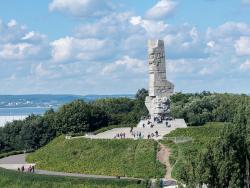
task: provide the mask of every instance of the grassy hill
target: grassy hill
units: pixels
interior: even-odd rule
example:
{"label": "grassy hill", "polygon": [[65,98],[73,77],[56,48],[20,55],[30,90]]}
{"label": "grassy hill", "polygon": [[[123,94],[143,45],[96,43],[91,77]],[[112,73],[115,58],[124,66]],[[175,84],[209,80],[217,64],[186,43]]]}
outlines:
{"label": "grassy hill", "polygon": [[27,160],[30,162],[34,162],[37,164],[37,168],[55,171],[72,172],[89,174],[106,175],[118,176],[137,177],[145,178],[156,177],[161,177],[164,175],[165,171],[164,167],[156,160],[157,146],[158,146],[157,142],[150,140],[141,140],[137,141],[131,140],[94,140],[82,138],[78,139],[66,140],[64,136],[60,136],[44,147],[38,150],[34,153],[28,155]]}
{"label": "grassy hill", "polygon": [[212,123],[208,123],[203,126],[188,127],[187,129],[177,129],[164,137],[191,137],[192,139],[193,140],[185,143],[180,143],[176,144],[166,139],[163,140],[162,143],[171,148],[172,153],[170,157],[170,162],[173,168],[172,175],[172,176],[178,180],[182,170],[182,164],[191,159],[197,157],[198,152],[203,149],[206,148],[206,144],[210,142],[212,142],[216,139],[218,139],[220,132],[225,125],[226,127],[226,123],[218,123],[214,122]]}
{"label": "grassy hill", "polygon": [[128,188],[141,188],[146,187],[146,186],[145,182],[140,182],[132,180],[99,180],[91,179],[75,178],[52,176],[39,175],[33,174],[16,172],[3,169],[0,168],[0,187],[5,188],[60,188],[113,188],[123,187]]}

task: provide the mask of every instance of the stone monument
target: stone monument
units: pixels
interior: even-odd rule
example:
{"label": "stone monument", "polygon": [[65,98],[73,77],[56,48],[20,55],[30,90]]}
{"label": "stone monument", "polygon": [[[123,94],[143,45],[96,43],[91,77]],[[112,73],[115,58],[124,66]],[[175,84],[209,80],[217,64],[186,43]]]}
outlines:
{"label": "stone monument", "polygon": [[170,109],[170,96],[173,94],[174,90],[174,85],[166,79],[166,67],[165,58],[164,41],[162,40],[149,40],[148,43],[148,52],[149,74],[149,96],[146,97],[145,104],[149,112],[151,121],[156,121],[160,122],[169,117]]}

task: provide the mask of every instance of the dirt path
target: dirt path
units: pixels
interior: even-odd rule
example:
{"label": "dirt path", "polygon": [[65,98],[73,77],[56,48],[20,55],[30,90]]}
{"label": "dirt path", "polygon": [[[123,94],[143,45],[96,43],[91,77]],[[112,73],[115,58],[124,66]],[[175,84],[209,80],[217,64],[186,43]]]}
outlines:
{"label": "dirt path", "polygon": [[159,143],[160,149],[158,153],[157,152],[157,157],[160,162],[166,166],[166,173],[164,178],[167,179],[172,179],[171,175],[172,169],[171,165],[170,164],[169,159],[170,153],[171,155],[170,149],[163,145],[164,144]]}

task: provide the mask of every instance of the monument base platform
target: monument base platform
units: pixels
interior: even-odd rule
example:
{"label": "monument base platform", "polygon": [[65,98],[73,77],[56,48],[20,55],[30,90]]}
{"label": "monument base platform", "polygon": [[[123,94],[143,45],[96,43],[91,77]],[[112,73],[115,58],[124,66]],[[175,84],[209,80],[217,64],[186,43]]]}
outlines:
{"label": "monument base platform", "polygon": [[[125,128],[115,128],[96,135],[89,135],[85,136],[86,138],[97,139],[120,139],[122,138],[116,136],[121,133],[125,134],[125,139],[136,139],[134,140],[141,139],[151,139],[158,140],[162,139],[164,135],[168,134],[172,131],[178,128],[187,128],[187,126],[184,120],[182,119],[176,119],[168,122],[172,126],[167,127],[164,123],[160,124],[156,124],[152,127],[148,126],[143,127],[143,120],[139,123],[137,127],[134,127],[131,132],[131,128],[123,127]],[[158,135],[155,135],[157,131]]]}

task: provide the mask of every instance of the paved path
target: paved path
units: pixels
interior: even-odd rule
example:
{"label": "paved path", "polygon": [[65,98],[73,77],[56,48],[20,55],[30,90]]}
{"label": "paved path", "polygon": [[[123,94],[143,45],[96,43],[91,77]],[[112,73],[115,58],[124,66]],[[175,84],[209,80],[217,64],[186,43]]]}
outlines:
{"label": "paved path", "polygon": [[0,164],[24,164],[26,163],[25,158],[25,154],[17,154],[19,155],[14,155],[0,159]]}
{"label": "paved path", "polygon": [[[19,155],[15,155],[0,159],[0,168],[3,168],[11,170],[17,170],[17,169],[22,167],[23,165],[25,168],[25,170],[26,172],[30,165],[32,166],[36,164],[32,163],[26,163],[25,158],[26,158],[26,154],[21,154]],[[119,177],[115,176],[112,176],[96,175],[87,174],[73,173],[60,172],[50,171],[35,169],[35,173],[38,174],[48,175],[59,176],[77,177],[84,178],[105,179],[116,179]],[[139,178],[120,177],[120,179],[139,180],[144,180]]]}
{"label": "paved path", "polygon": [[0,159],[0,167],[3,168],[13,170],[17,170],[17,169],[22,167],[23,165],[25,169],[27,169],[31,166],[35,166],[35,164],[33,163],[26,163],[25,158],[26,154],[21,154],[17,155],[14,155]]}
{"label": "paved path", "polygon": [[[57,172],[53,171],[39,170],[35,170],[35,173],[38,174],[50,175],[57,176],[62,176],[75,177],[88,178],[105,179],[118,179],[118,177],[116,176],[112,176],[96,175],[87,174],[73,173]],[[120,178],[120,179],[139,180],[143,180],[138,178],[121,177]]]}

